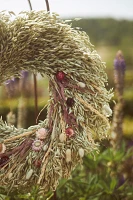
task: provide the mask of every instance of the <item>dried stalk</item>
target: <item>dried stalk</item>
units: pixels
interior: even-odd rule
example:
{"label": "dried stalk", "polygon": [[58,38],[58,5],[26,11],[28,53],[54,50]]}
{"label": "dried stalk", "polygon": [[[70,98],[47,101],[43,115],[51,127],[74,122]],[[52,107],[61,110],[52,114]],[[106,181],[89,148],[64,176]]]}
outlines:
{"label": "dried stalk", "polygon": [[4,143],[7,143],[18,139],[24,137],[26,137],[33,134],[33,132],[34,134],[36,130],[28,132],[26,132],[16,136],[14,136],[4,140]]}

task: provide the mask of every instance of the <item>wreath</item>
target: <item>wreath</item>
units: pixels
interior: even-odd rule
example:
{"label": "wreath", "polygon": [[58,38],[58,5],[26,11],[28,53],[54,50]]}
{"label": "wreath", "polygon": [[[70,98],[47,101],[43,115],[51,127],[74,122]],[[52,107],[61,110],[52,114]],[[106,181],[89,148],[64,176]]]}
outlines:
{"label": "wreath", "polygon": [[4,83],[5,81],[14,77],[20,77],[21,71],[24,70],[30,71],[35,73],[39,72],[42,76],[46,75],[49,80],[49,95],[50,97],[47,108],[47,116],[45,120],[36,125],[32,126],[27,129],[22,128],[18,129],[14,126],[9,126],[0,118],[0,186],[6,186],[7,189],[28,189],[33,185],[37,185],[45,191],[50,189],[55,190],[61,177],[68,178],[75,167],[78,163],[82,162],[85,153],[93,153],[93,151],[98,149],[98,145],[95,141],[96,139],[100,140],[107,137],[110,126],[107,117],[111,114],[111,110],[109,106],[109,102],[112,96],[111,90],[109,91],[104,87],[107,82],[107,76],[105,72],[105,65],[90,42],[88,35],[84,32],[74,28],[65,21],[61,20],[57,14],[44,11],[35,12],[21,12],[18,16],[14,16],[11,12],[7,13],[3,12],[0,13],[0,84]]}

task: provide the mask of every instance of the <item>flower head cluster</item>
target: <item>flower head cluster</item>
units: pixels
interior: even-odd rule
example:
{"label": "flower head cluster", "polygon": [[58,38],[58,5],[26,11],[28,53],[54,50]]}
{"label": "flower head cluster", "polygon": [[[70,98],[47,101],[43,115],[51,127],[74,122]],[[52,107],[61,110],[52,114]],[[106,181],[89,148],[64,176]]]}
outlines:
{"label": "flower head cluster", "polygon": [[38,139],[34,140],[34,142],[32,144],[32,150],[36,151],[40,151],[41,150],[43,146],[43,142],[40,140],[36,140]]}
{"label": "flower head cluster", "polygon": [[40,128],[36,133],[36,137],[41,140],[44,140],[47,136],[48,132],[47,129],[44,128]]}

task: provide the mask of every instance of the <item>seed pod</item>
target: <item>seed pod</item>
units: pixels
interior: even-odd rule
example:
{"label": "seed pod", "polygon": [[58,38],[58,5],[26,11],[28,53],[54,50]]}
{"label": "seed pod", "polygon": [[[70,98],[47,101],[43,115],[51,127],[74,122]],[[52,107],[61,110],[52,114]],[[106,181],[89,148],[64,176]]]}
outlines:
{"label": "seed pod", "polygon": [[48,145],[46,145],[48,144],[44,145],[43,149],[45,152],[48,148]]}
{"label": "seed pod", "polygon": [[81,158],[84,157],[84,149],[83,148],[79,148],[79,155]]}
{"label": "seed pod", "polygon": [[59,137],[60,142],[62,142],[66,141],[66,135],[63,133],[61,133]]}
{"label": "seed pod", "polygon": [[71,162],[71,149],[67,149],[66,152],[66,162],[68,162],[66,163]]}
{"label": "seed pod", "polygon": [[104,114],[108,117],[112,115],[112,111],[108,105],[104,105],[103,108],[103,114]]}
{"label": "seed pod", "polygon": [[9,173],[8,177],[10,180],[13,175],[13,173]]}
{"label": "seed pod", "polygon": [[31,177],[33,173],[33,169],[30,169],[26,174],[26,180],[29,180]]}
{"label": "seed pod", "polygon": [[78,82],[78,86],[82,88],[85,88],[86,87],[85,83],[81,82]]}

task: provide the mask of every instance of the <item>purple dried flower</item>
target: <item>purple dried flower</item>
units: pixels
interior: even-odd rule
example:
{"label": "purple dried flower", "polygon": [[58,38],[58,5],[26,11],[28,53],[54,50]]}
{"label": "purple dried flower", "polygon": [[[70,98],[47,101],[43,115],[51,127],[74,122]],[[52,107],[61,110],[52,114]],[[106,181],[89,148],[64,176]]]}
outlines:
{"label": "purple dried flower", "polygon": [[124,73],[126,68],[126,65],[122,52],[119,50],[116,55],[116,58],[114,60],[114,69],[117,70],[118,70]]}

